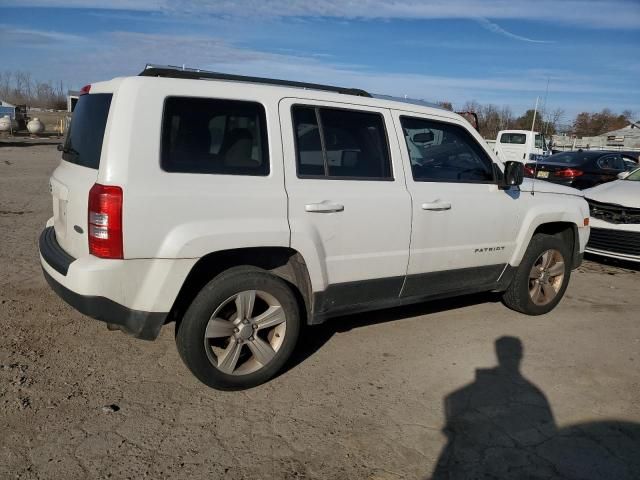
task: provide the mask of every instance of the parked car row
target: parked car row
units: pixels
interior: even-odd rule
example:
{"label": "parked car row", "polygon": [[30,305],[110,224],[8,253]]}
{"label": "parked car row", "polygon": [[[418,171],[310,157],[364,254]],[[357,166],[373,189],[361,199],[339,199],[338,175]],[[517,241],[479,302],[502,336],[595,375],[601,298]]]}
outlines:
{"label": "parked car row", "polygon": [[525,176],[560,184],[580,189],[590,188],[600,184],[615,180],[618,174],[638,168],[638,158],[624,152],[604,151],[587,151],[580,150],[576,151],[566,152],[554,154],[536,162],[529,162],[525,164]]}
{"label": "parked car row", "polygon": [[623,260],[640,262],[640,166],[635,152],[599,151],[577,151],[557,153],[537,162],[525,163],[525,176],[531,178],[564,185],[583,190],[590,207],[590,219],[591,231],[587,249],[589,253]]}
{"label": "parked car row", "polygon": [[622,173],[617,180],[585,190],[585,196],[589,204],[591,232],[589,241],[587,245],[587,252],[608,257],[631,261],[640,262],[640,167],[630,173]]}

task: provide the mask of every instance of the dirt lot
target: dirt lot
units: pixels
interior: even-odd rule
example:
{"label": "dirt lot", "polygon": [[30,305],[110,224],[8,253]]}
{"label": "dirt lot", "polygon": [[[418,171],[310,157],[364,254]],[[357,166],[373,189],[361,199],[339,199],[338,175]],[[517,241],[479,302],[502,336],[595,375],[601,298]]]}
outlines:
{"label": "dirt lot", "polygon": [[[573,276],[565,299],[551,315],[528,318],[506,309],[491,296],[480,296],[337,319],[310,331],[290,368],[270,383],[246,392],[224,393],[211,390],[198,383],[182,364],[175,350],[173,325],[167,325],[156,342],[137,341],[73,311],[51,292],[41,276],[36,239],[52,209],[46,183],[58,160],[55,145],[43,140],[0,144],[0,470],[0,478],[80,479],[85,478],[259,478],[263,479],[316,478],[347,479],[445,478],[640,478],[640,272],[625,266],[604,265],[588,261]],[[519,346],[523,347],[522,363],[518,371]],[[496,339],[497,345],[501,361],[496,368]]]}

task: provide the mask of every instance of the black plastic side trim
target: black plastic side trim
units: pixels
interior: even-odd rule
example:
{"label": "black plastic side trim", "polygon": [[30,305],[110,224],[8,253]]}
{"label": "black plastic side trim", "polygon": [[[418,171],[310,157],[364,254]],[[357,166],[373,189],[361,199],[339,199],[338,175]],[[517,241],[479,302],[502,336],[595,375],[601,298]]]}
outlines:
{"label": "black plastic side trim", "polygon": [[581,253],[580,250],[579,235],[577,226],[573,224],[572,228],[573,236],[573,251],[572,249],[573,254],[572,269],[577,269],[581,265],[583,261],[584,253]]}
{"label": "black plastic side trim", "polygon": [[504,271],[500,277],[494,290],[494,291],[499,292],[503,292],[507,290],[514,278],[517,272],[518,268],[510,265],[507,265]]}
{"label": "black plastic side trim", "polygon": [[52,289],[67,303],[83,314],[98,320],[119,326],[121,330],[137,338],[148,340],[154,340],[158,336],[168,314],[163,312],[147,312],[130,309],[104,297],[96,296],[85,296],[69,290],[54,279],[43,269],[44,277]]}
{"label": "black plastic side trim", "polygon": [[576,269],[582,265],[584,257],[584,253],[576,252],[574,253],[573,264],[572,269]]}
{"label": "black plastic side trim", "polygon": [[42,232],[39,238],[39,249],[45,261],[55,270],[66,277],[69,266],[75,259],[60,247],[56,239],[54,227],[47,227]]}
{"label": "black plastic side trim", "polygon": [[408,297],[381,298],[376,301],[354,305],[345,306],[337,309],[324,312],[314,313],[309,322],[310,325],[315,325],[323,323],[331,318],[343,315],[348,315],[370,311],[391,308],[454,297],[494,291],[496,290],[491,286],[483,286],[463,291]]}
{"label": "black plastic side trim", "polygon": [[321,313],[338,309],[344,307],[367,303],[386,298],[398,298],[404,281],[404,276],[393,277],[335,284],[329,285],[327,289],[321,292],[314,293],[314,312]]}
{"label": "black plastic side trim", "polygon": [[313,293],[313,313],[309,320],[309,324],[320,324],[332,317],[349,314],[394,307],[455,296],[492,291],[497,292],[506,290],[518,269],[509,265],[499,264],[488,266],[468,268],[422,274],[352,282],[330,285],[325,291]]}
{"label": "black plastic side trim", "polygon": [[407,276],[406,282],[402,291],[402,297],[408,297],[424,295],[438,295],[450,292],[467,291],[485,285],[491,285],[496,283],[505,267],[505,264],[492,265],[426,273]]}

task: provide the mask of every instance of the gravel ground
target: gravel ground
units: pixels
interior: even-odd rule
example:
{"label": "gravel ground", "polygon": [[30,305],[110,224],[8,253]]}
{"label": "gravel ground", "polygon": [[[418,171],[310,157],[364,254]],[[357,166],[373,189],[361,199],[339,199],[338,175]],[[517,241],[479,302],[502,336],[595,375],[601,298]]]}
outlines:
{"label": "gravel ground", "polygon": [[640,272],[630,266],[587,262],[574,273],[564,301],[549,315],[529,318],[506,309],[493,296],[476,296],[335,319],[328,324],[308,330],[303,343],[286,372],[267,384],[246,392],[218,392],[202,386],[183,366],[174,347],[174,325],[166,325],[157,342],[138,341],[75,312],[48,290],[39,267],[36,239],[52,209],[46,181],[59,159],[53,143],[47,139],[0,143],[0,468],[0,478],[51,479],[117,478],[344,479],[454,478],[640,478],[640,317],[638,313]]}

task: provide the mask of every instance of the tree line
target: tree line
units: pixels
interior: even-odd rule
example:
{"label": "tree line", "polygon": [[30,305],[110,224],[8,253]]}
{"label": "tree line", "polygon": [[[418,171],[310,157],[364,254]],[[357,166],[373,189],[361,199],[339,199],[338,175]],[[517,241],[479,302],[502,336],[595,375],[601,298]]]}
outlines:
{"label": "tree line", "polygon": [[[534,129],[547,135],[563,133],[579,137],[596,136],[625,127],[634,120],[632,111],[626,110],[618,114],[606,108],[599,112],[581,112],[572,120],[566,118],[566,112],[560,108],[548,111],[543,108],[537,111]],[[520,116],[515,116],[509,106],[500,107],[492,104],[481,104],[476,101],[467,101],[459,111],[475,112],[478,116],[480,132],[484,138],[495,139],[499,130],[512,129],[518,129],[531,130],[534,114],[534,109],[530,109]],[[437,104],[449,110],[453,110],[451,102],[444,101]]]}
{"label": "tree line", "polygon": [[34,80],[29,72],[15,71],[17,72],[5,71],[0,73],[0,99],[14,105],[26,105],[29,107],[34,107],[48,109],[66,109],[66,92],[62,82],[55,83],[50,81],[44,81]]}

